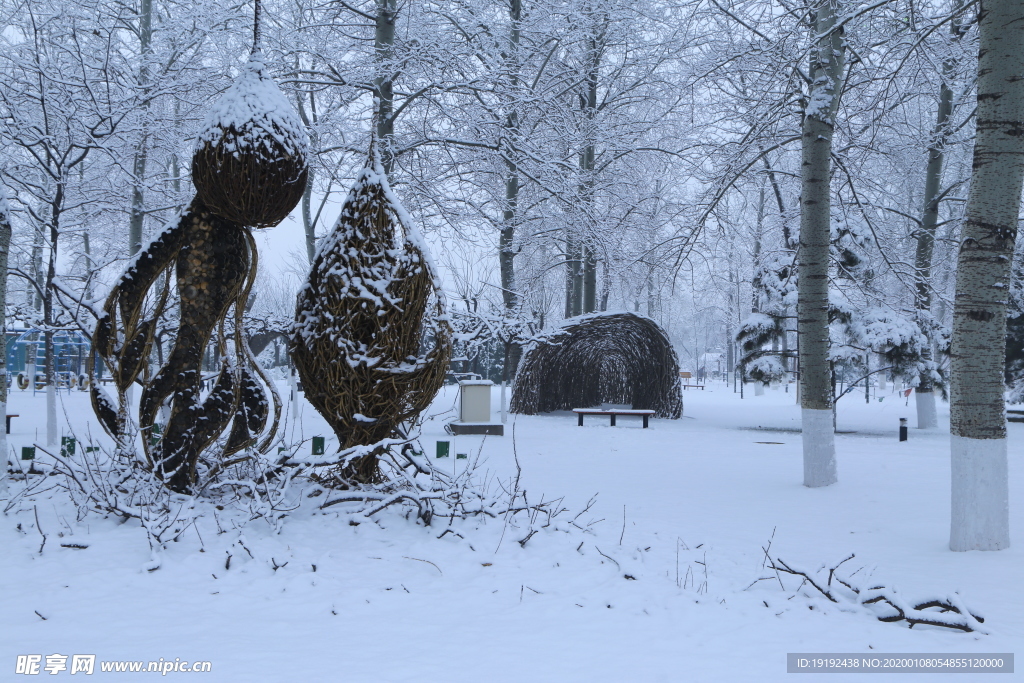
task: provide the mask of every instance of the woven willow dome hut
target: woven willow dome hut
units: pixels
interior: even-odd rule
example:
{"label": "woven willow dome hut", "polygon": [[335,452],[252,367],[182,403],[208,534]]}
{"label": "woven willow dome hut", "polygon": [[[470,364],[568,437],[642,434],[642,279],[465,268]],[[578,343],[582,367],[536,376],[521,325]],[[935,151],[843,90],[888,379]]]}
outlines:
{"label": "woven willow dome hut", "polygon": [[593,314],[573,319],[528,347],[518,370],[513,390],[511,412],[529,414],[596,406],[604,403],[629,404],[635,409],[654,409],[657,417],[678,419],[682,413],[682,398],[677,357],[666,334],[653,320],[629,312]]}

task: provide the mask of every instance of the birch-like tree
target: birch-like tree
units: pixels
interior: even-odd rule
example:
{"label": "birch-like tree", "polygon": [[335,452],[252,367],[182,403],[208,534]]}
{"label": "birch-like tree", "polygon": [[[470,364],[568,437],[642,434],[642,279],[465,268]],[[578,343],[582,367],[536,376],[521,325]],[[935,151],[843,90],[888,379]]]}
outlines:
{"label": "birch-like tree", "polygon": [[804,485],[811,487],[827,486],[837,481],[834,440],[832,383],[829,359],[829,280],[831,221],[831,191],[830,187],[832,142],[844,77],[846,42],[842,25],[838,20],[839,0],[824,0],[817,5],[814,27],[815,45],[811,52],[810,85],[802,132],[801,204],[798,300],[798,322],[804,474]]}
{"label": "birch-like tree", "polygon": [[[6,415],[8,379],[8,371],[6,365],[6,315],[7,293],[8,267],[12,230],[11,226],[9,206],[4,185],[0,183],[0,337],[4,342],[3,352],[0,356],[0,414]],[[4,493],[6,488],[8,465],[8,451],[6,429],[0,431],[0,493]]]}
{"label": "birch-like tree", "polygon": [[1012,256],[1018,229],[1024,173],[1024,4],[1019,0],[982,0],[979,11],[980,40],[977,91],[976,137],[971,185],[958,256],[951,353],[951,459],[952,492],[950,548],[955,551],[1004,549],[1010,545],[1007,438],[1004,399],[1004,372],[1007,305],[1010,288]]}
{"label": "birch-like tree", "polygon": [[[936,122],[928,148],[922,216],[918,232],[915,256],[915,306],[919,325],[926,328],[930,340],[935,326],[931,312],[933,297],[932,268],[940,205],[945,193],[942,187],[946,148],[951,132],[954,103],[954,79],[957,74],[957,61],[952,49],[942,62],[940,73],[941,82],[936,110]],[[923,367],[920,373],[915,395],[918,428],[926,429],[938,427],[935,394],[936,367],[932,351],[933,344],[929,343],[924,349]],[[967,31],[968,23],[961,15],[965,8],[965,0],[954,0],[954,17],[950,24],[950,47],[955,48]]]}
{"label": "birch-like tree", "polygon": [[0,145],[13,151],[10,166],[5,170],[6,181],[18,192],[16,197],[33,235],[33,272],[29,277],[41,303],[42,313],[37,322],[45,341],[46,415],[46,444],[57,443],[56,374],[53,338],[61,312],[54,288],[63,239],[86,212],[98,213],[97,196],[85,194],[83,178],[96,178],[87,165],[97,156],[108,150],[127,109],[122,103],[123,91],[117,86],[119,65],[117,29],[96,22],[88,7],[58,8],[41,4],[28,6],[17,18],[21,21],[4,31],[0,60],[0,73],[5,81],[0,89]]}

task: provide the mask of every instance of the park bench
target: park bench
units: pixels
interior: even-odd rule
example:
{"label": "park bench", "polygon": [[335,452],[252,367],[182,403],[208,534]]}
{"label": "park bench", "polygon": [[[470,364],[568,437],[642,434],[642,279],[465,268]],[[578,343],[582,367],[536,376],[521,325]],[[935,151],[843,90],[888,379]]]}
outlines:
{"label": "park bench", "polygon": [[681,371],[679,373],[680,377],[683,381],[682,387],[683,389],[692,388],[699,388],[703,390],[705,387],[705,385],[700,383],[700,380],[698,379],[695,384],[690,384],[690,381],[693,377],[691,372]]}
{"label": "park bench", "polygon": [[11,427],[11,419],[17,417],[21,416],[18,414],[6,414],[6,433],[10,435]]}
{"label": "park bench", "polygon": [[1019,422],[1024,423],[1024,410],[1018,409],[1007,409],[1007,422]]}
{"label": "park bench", "polygon": [[572,411],[578,415],[578,426],[583,426],[584,415],[605,415],[610,417],[610,426],[616,426],[616,416],[639,416],[643,418],[643,428],[648,428],[649,424],[649,417],[655,414],[656,410],[642,409],[605,409],[577,408]]}

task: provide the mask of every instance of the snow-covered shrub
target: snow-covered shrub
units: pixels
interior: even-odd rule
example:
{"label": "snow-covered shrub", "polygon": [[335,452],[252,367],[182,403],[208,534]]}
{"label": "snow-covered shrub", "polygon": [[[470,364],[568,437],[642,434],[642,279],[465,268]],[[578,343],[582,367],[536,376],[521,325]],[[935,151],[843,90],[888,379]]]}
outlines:
{"label": "snow-covered shrub", "polygon": [[784,380],[787,375],[786,369],[781,360],[776,355],[767,355],[758,358],[750,362],[745,366],[746,372],[746,377],[753,381],[760,382],[767,385],[773,382],[778,382]]}

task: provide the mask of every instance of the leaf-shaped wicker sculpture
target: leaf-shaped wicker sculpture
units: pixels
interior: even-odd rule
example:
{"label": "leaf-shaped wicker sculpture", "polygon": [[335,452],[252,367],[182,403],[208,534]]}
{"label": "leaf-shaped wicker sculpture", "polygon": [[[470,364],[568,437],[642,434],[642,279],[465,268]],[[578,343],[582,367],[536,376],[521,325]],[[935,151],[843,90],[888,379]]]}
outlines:
{"label": "leaf-shaped wicker sculpture", "polygon": [[451,351],[451,333],[435,274],[426,257],[426,249],[414,225],[393,194],[373,148],[369,161],[358,177],[343,206],[336,227],[321,243],[307,282],[299,293],[290,349],[307,397],[336,433],[342,451],[360,446],[371,447],[347,458],[323,481],[334,486],[369,483],[379,480],[378,457],[385,447],[383,441],[406,434],[405,428],[430,404],[443,382]]}
{"label": "leaf-shaped wicker sculpture", "polygon": [[564,325],[539,338],[528,347],[516,374],[510,410],[514,413],[529,414],[595,406],[604,403],[631,404],[634,409],[654,409],[658,417],[679,418],[682,412],[681,385],[676,354],[665,332],[651,319],[627,312],[591,314],[567,320]]}
{"label": "leaf-shaped wicker sculpture", "polygon": [[271,227],[281,222],[300,200],[308,180],[308,138],[293,108],[273,80],[264,75],[265,65],[259,53],[255,52],[232,85],[214,104],[198,137],[198,144],[192,160],[192,176],[199,198],[215,213],[232,221],[255,228]]}

